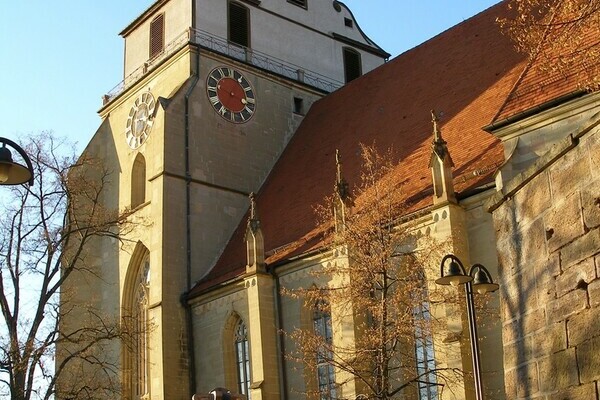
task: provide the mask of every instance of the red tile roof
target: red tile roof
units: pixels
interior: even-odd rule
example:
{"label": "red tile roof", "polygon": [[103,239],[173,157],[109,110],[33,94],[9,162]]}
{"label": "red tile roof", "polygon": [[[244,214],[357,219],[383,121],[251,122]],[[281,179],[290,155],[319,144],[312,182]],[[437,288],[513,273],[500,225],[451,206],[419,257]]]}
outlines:
{"label": "red tile roof", "polygon": [[[441,112],[440,126],[454,163],[455,190],[463,193],[492,180],[492,174],[503,160],[503,148],[497,138],[481,130],[497,113],[525,66],[523,56],[516,53],[509,39],[502,35],[495,22],[496,17],[505,12],[506,5],[501,3],[435,37],[349,84],[314,104],[257,196],[257,206],[265,241],[267,263],[272,264],[323,246],[321,228],[317,227],[313,208],[332,192],[335,179],[335,150],[339,149],[343,166],[343,173],[349,184],[358,183],[361,161],[359,143],[372,144],[383,151],[392,147],[399,161],[398,172],[403,178],[410,212],[422,209],[432,204],[431,174],[429,168],[432,138],[431,109]],[[244,273],[246,261],[244,235],[247,220],[243,220],[214,268],[192,291],[192,296]]]}
{"label": "red tile roof", "polygon": [[[523,71],[515,86],[493,120],[492,125],[498,125],[505,121],[509,121],[522,114],[527,114],[538,107],[552,103],[558,99],[565,98],[571,95],[580,95],[584,92],[582,84],[595,82],[597,84],[600,67],[596,62],[600,51],[600,43],[597,26],[582,25],[573,35],[579,35],[576,40],[579,47],[577,52],[567,50],[562,47],[559,41],[557,45],[543,46],[539,56],[531,60]],[[589,54],[597,54],[590,58]],[[548,40],[552,40],[551,34]]]}

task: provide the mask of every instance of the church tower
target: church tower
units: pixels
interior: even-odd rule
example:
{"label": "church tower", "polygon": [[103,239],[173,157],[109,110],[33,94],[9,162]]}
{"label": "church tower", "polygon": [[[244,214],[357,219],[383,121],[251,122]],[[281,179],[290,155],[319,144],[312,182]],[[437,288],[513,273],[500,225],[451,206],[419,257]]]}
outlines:
{"label": "church tower", "polygon": [[[99,245],[98,266],[105,284],[89,287],[89,296],[100,299],[106,312],[141,320],[147,327],[136,345],[115,347],[122,370],[123,399],[188,399],[195,389],[195,381],[191,315],[182,302],[182,296],[211,269],[248,209],[248,194],[258,191],[309,108],[324,95],[382,64],[390,56],[364,35],[347,6],[335,0],[157,0],[120,33],[125,42],[123,81],[103,97],[100,113],[102,124],[85,150],[87,154],[101,158],[114,172],[112,185],[104,200],[108,207],[133,209],[136,225],[124,243],[104,242]],[[215,346],[221,346],[220,333],[215,332]],[[211,321],[194,321],[196,325]]]}

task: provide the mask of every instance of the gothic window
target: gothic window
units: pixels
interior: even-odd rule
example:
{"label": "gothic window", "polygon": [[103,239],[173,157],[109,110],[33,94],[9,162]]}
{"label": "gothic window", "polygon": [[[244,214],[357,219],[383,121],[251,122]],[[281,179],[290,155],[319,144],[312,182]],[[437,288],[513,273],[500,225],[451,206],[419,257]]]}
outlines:
{"label": "gothic window", "polygon": [[343,48],[343,59],[345,75],[345,82],[347,83],[361,76],[362,74],[361,58],[360,53],[353,49],[349,48]]}
{"label": "gothic window", "polygon": [[438,399],[438,387],[435,372],[436,368],[433,341],[430,326],[431,316],[429,306],[429,302],[425,301],[415,307],[414,311],[415,321],[415,349],[416,371],[419,378],[418,388],[419,400],[429,400]]}
{"label": "gothic window", "polygon": [[142,154],[138,154],[135,160],[132,168],[131,185],[131,207],[134,208],[144,203],[145,202],[146,182],[146,166],[145,159]]}
{"label": "gothic window", "polygon": [[149,58],[151,59],[163,51],[164,47],[164,14],[160,14],[153,19],[150,24],[150,29],[149,52]]}
{"label": "gothic window", "polygon": [[131,308],[133,328],[132,332],[134,336],[132,341],[133,347],[131,357],[132,374],[131,375],[132,399],[137,400],[148,399],[150,391],[149,372],[148,339],[149,324],[148,315],[148,307],[150,276],[150,266],[148,254],[142,262],[141,266],[134,289],[134,295],[132,301]]}
{"label": "gothic window", "polygon": [[250,21],[249,10],[245,7],[236,3],[230,2],[228,8],[228,37],[229,41],[238,45],[246,47],[250,47]]}
{"label": "gothic window", "polygon": [[238,388],[238,392],[244,395],[250,400],[250,367],[249,344],[247,327],[241,319],[238,321],[234,331],[234,342],[236,361]]}
{"label": "gothic window", "polygon": [[329,360],[331,359],[331,352],[329,349],[333,339],[332,335],[331,316],[328,303],[319,300],[315,306],[313,312],[313,326],[316,335],[320,336],[324,343],[322,348],[317,354],[317,382],[321,400],[327,400],[336,398],[335,374],[334,369]]}

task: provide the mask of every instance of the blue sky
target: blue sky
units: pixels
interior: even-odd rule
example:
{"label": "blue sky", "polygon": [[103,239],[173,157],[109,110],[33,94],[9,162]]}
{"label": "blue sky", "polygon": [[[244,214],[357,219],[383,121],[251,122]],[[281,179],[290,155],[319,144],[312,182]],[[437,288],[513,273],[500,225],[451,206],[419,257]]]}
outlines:
{"label": "blue sky", "polygon": [[[0,0],[0,135],[18,141],[22,135],[48,130],[77,142],[82,150],[101,122],[96,112],[101,104],[101,96],[112,88],[123,78],[123,42],[118,33],[154,0],[28,0],[20,1]],[[364,32],[394,57],[494,4],[497,0],[343,0],[352,11]]]}

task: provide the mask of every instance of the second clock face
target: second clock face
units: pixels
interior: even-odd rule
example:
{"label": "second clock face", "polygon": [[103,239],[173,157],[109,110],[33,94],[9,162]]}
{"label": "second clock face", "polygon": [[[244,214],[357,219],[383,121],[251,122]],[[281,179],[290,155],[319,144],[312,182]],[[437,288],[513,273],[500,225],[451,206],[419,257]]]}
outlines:
{"label": "second clock face", "polygon": [[131,109],[127,120],[125,134],[128,145],[133,149],[139,148],[147,139],[151,131],[156,103],[153,96],[149,91],[140,95],[135,101]]}
{"label": "second clock face", "polygon": [[225,66],[213,69],[210,73],[207,79],[207,94],[210,102],[216,112],[223,118],[233,123],[246,123],[254,114],[256,106],[255,94],[252,87],[248,81],[241,73],[234,69]]}

